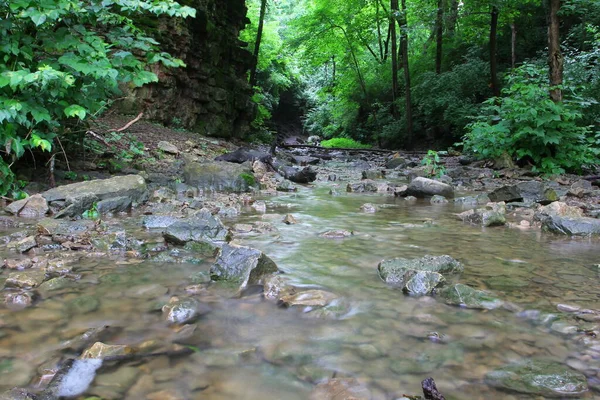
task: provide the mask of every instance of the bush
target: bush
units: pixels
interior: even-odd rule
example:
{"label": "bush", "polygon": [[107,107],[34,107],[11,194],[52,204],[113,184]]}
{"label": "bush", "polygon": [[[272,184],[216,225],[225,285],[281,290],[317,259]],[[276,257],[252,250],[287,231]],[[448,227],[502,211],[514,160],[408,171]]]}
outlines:
{"label": "bush", "polygon": [[570,88],[564,88],[565,100],[561,103],[554,103],[549,96],[549,86],[545,69],[531,64],[525,64],[517,69],[508,79],[508,87],[503,92],[504,97],[490,99],[485,102],[482,111],[486,115],[479,117],[477,121],[467,126],[468,132],[464,137],[465,150],[471,151],[479,158],[496,158],[505,153],[514,158],[521,159],[526,158],[534,164],[534,170],[547,174],[558,174],[566,171],[581,172],[583,166],[597,162],[592,145],[591,131],[589,127],[579,125],[582,115],[580,103],[569,100]]}
{"label": "bush", "polygon": [[359,142],[349,138],[331,138],[333,139],[326,140],[321,142],[321,146],[327,148],[341,148],[362,149],[368,149],[372,147],[369,145],[363,144]]}
{"label": "bush", "polygon": [[[186,17],[195,15],[195,10],[170,0],[142,0],[138,1],[112,0],[87,4],[74,0],[17,0],[0,3],[0,134],[0,178],[0,196],[5,194],[15,185],[10,166],[28,150],[35,149],[51,151],[54,140],[65,136],[75,125],[106,108],[112,96],[117,93],[119,84],[128,84],[131,88],[158,81],[156,74],[146,70],[147,63],[161,63],[168,67],[184,66],[183,62],[161,52],[156,41],[146,36],[135,24],[133,18],[152,14]],[[76,131],[86,131],[81,126]]]}

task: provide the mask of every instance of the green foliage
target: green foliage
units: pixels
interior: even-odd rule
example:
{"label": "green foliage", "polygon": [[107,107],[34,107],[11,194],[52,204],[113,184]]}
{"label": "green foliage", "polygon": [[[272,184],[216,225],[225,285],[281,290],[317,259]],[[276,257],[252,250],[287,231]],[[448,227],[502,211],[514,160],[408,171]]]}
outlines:
{"label": "green foliage", "polygon": [[78,176],[76,172],[72,171],[68,171],[64,173],[64,178],[67,180],[72,180],[72,181],[76,180]]}
{"label": "green foliage", "polygon": [[352,139],[348,138],[331,138],[333,139],[326,140],[321,142],[321,146],[327,148],[341,148],[362,149],[368,149],[372,147],[369,145],[363,144]]}
{"label": "green foliage", "polygon": [[95,220],[99,218],[99,213],[97,208],[97,204],[95,201],[90,208],[82,213],[82,218],[86,219]]}
{"label": "green foliage", "polygon": [[[544,70],[532,64],[525,64],[508,77],[508,87],[503,92],[503,97],[490,99],[484,102],[483,111],[485,115],[467,127],[468,131],[464,138],[465,149],[472,152],[479,158],[499,158],[505,151],[509,156],[519,159],[528,159],[533,163],[536,170],[546,174],[558,174],[566,171],[581,172],[581,167],[596,162],[590,140],[591,133],[589,127],[578,124],[582,117],[581,104],[568,97],[561,103],[554,103],[549,96],[549,87],[546,74]],[[568,96],[572,89],[565,87],[564,92]]]}
{"label": "green foliage", "polygon": [[240,178],[244,180],[248,186],[255,186],[256,184],[256,180],[253,174],[247,173],[242,173],[241,175],[240,173]]}
{"label": "green foliage", "polygon": [[433,150],[428,150],[427,155],[423,158],[422,163],[427,169],[430,176],[435,177],[440,177],[444,175],[446,171],[445,166],[440,165],[440,158],[438,152]]}
{"label": "green foliage", "polygon": [[0,172],[3,176],[0,194],[6,193],[14,182],[9,166],[28,150],[37,149],[48,152],[52,151],[54,139],[66,135],[76,125],[104,109],[118,89],[119,84],[127,84],[134,88],[157,80],[157,75],[146,70],[147,64],[160,63],[167,67],[184,66],[183,62],[161,52],[156,41],[146,35],[135,25],[133,17],[144,15],[165,15],[185,18],[195,15],[195,10],[170,0],[110,0],[85,4],[76,0],[16,0],[0,2],[0,78],[0,148],[3,153],[0,163]]}

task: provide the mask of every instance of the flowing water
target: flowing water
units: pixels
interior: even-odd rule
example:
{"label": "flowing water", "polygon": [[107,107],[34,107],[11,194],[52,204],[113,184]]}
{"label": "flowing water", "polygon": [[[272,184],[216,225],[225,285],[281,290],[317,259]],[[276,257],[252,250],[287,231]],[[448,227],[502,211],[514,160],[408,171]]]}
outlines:
{"label": "flowing water", "polygon": [[[295,308],[283,309],[250,290],[242,299],[231,295],[231,291],[212,285],[196,295],[212,309],[198,321],[195,333],[185,341],[195,352],[179,358],[157,357],[102,370],[86,393],[108,399],[178,398],[191,399],[308,399],[315,383],[331,377],[354,377],[369,388],[374,399],[395,399],[404,394],[420,394],[420,381],[432,375],[447,399],[518,399],[530,396],[501,392],[485,385],[484,374],[507,363],[534,358],[553,360],[584,370],[592,387],[599,387],[599,360],[590,355],[581,334],[564,335],[549,314],[567,318],[555,308],[560,302],[600,310],[600,279],[594,265],[600,262],[598,240],[561,238],[530,230],[473,227],[456,220],[453,214],[464,210],[457,206],[414,203],[390,196],[347,194],[332,196],[324,182],[312,189],[302,187],[298,193],[267,198],[267,214],[248,213],[226,224],[270,220],[279,231],[260,235],[238,236],[236,242],[261,249],[274,260],[293,286],[328,290],[340,297],[327,315]],[[105,343],[137,345],[145,341],[172,341],[179,333],[167,325],[157,305],[174,295],[184,295],[191,276],[209,269],[211,259],[194,264],[88,257],[78,262],[80,281],[68,283],[64,288],[44,294],[33,307],[18,311],[0,307],[0,389],[37,384],[45,366],[55,363],[60,345],[89,328],[108,325],[116,329]],[[382,259],[397,257],[416,258],[427,254],[452,256],[465,264],[465,272],[457,279],[470,286],[490,290],[513,306],[486,312],[450,306],[433,297],[409,297],[379,280],[376,266]],[[345,239],[325,239],[319,234],[334,229],[350,230],[355,234]],[[125,223],[136,237],[153,236],[139,228],[140,216],[133,216]],[[379,207],[375,214],[360,212],[360,205],[369,202]],[[290,212],[299,223],[287,226],[279,221]],[[584,398],[594,398],[593,391]]]}

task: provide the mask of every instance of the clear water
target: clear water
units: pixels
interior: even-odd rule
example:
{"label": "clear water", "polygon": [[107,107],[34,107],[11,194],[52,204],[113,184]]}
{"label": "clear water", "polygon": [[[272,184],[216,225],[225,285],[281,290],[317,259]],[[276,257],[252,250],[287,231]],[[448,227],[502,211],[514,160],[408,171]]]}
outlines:
{"label": "clear water", "polygon": [[[588,350],[591,344],[581,342],[582,334],[562,335],[538,318],[528,318],[514,310],[537,310],[568,317],[555,309],[560,302],[600,310],[600,279],[593,265],[600,262],[600,240],[570,239],[545,235],[535,230],[465,226],[452,215],[464,209],[450,205],[431,205],[425,202],[412,203],[386,196],[346,194],[331,197],[328,186],[321,182],[313,189],[302,188],[298,193],[267,198],[267,214],[292,214],[299,224],[285,225],[278,216],[270,220],[279,232],[254,236],[238,236],[236,242],[261,249],[275,261],[293,286],[326,289],[341,297],[338,318],[318,318],[300,309],[283,309],[256,294],[236,299],[229,290],[211,286],[196,296],[213,310],[198,321],[195,334],[185,342],[198,351],[191,355],[177,358],[158,357],[103,370],[86,393],[104,398],[144,399],[148,393],[166,391],[187,399],[308,399],[315,382],[331,377],[354,377],[370,389],[374,399],[394,399],[406,394],[420,394],[420,381],[432,375],[447,399],[531,398],[498,391],[485,385],[484,374],[507,363],[536,357],[577,365],[584,370],[592,387],[599,387],[600,362]],[[0,389],[29,384],[35,386],[43,368],[60,356],[60,344],[91,327],[107,325],[117,328],[116,333],[105,339],[105,343],[138,345],[147,340],[171,341],[178,335],[155,306],[173,295],[184,295],[192,274],[209,269],[210,259],[200,265],[144,262],[105,258],[88,258],[78,261],[81,280],[42,298],[34,307],[17,311],[0,307]],[[448,254],[466,264],[459,282],[490,291],[516,305],[513,310],[480,311],[449,306],[431,297],[411,298],[388,286],[378,278],[377,265],[383,258]],[[96,310],[83,312],[72,303],[83,296],[92,296],[100,301]],[[354,236],[344,239],[324,239],[319,234],[332,229],[353,230]],[[226,224],[267,220],[259,213],[248,213]],[[138,227],[139,216],[125,222],[137,237],[149,236]],[[375,214],[362,213],[358,207],[368,202],[381,207]],[[139,293],[142,287],[165,287],[150,298]],[[442,340],[430,340],[435,331]],[[594,390],[584,397],[594,398]]]}

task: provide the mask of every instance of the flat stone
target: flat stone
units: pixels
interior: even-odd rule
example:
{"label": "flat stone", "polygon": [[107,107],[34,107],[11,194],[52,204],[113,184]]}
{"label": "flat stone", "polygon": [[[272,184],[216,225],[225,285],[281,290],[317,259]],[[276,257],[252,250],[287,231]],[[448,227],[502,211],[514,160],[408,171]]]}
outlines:
{"label": "flat stone", "polygon": [[417,177],[412,180],[408,186],[407,194],[414,196],[418,198],[428,197],[436,195],[443,196],[447,198],[454,198],[454,190],[451,185],[434,180],[422,177]]}
{"label": "flat stone", "polygon": [[492,294],[488,292],[474,289],[464,284],[455,284],[441,289],[438,293],[440,297],[444,299],[447,304],[456,305],[467,308],[480,309],[495,309],[500,307],[505,304],[503,301],[497,298]]}
{"label": "flat stone", "polygon": [[130,346],[124,345],[111,345],[100,342],[95,342],[91,347],[84,351],[80,358],[85,359],[103,359],[107,357],[127,355],[132,353],[135,351]]}
{"label": "flat stone", "polygon": [[3,266],[8,269],[15,270],[23,270],[31,268],[33,265],[33,263],[31,259],[25,258],[27,259],[8,259],[4,260],[4,262]]}
{"label": "flat stone", "polygon": [[182,325],[191,323],[201,316],[209,312],[210,308],[196,299],[192,298],[180,298],[174,297],[169,302],[169,303],[162,308],[163,313],[167,321],[171,324],[177,324]]}
{"label": "flat stone", "polygon": [[167,226],[163,234],[166,241],[174,244],[183,245],[191,241],[223,242],[229,239],[230,235],[229,231],[222,223],[219,218],[212,215],[210,211],[203,210],[190,218],[181,219]]}
{"label": "flat stone", "polygon": [[504,203],[488,203],[487,208],[472,209],[459,214],[458,213],[458,218],[467,223],[484,226],[485,227],[505,225],[506,221],[506,208]]}
{"label": "flat stone", "polygon": [[330,230],[320,234],[321,237],[329,239],[340,239],[350,237],[353,235],[353,232],[344,230]]}
{"label": "flat stone", "polygon": [[19,252],[24,253],[31,249],[38,246],[35,237],[33,236],[29,236],[25,238],[20,240],[16,243],[16,248]]}
{"label": "flat stone", "polygon": [[247,166],[230,162],[219,161],[204,163],[186,162],[184,169],[184,178],[186,183],[199,189],[208,191],[231,192],[247,192],[251,187],[256,185],[253,173]]}
{"label": "flat stone", "polygon": [[464,270],[464,266],[459,262],[448,255],[438,256],[433,256],[427,255],[421,258],[415,259],[396,258],[385,260],[379,263],[378,268],[379,275],[386,283],[400,286],[404,285],[406,278],[407,271],[421,271],[436,272],[442,274],[450,274],[459,273]]}
{"label": "flat stone", "polygon": [[169,154],[178,155],[180,152],[178,148],[174,145],[171,143],[167,141],[159,141],[157,145],[157,148],[162,151]]}
{"label": "flat stone", "polygon": [[325,307],[334,300],[338,298],[338,296],[332,293],[321,290],[308,290],[301,292],[282,296],[279,301],[281,305],[288,307]]}
{"label": "flat stone", "polygon": [[20,288],[27,289],[31,288],[36,287],[43,283],[45,278],[45,273],[40,270],[30,270],[25,271],[21,272],[11,272],[5,282],[5,286],[8,287]]}
{"label": "flat stone", "polygon": [[46,199],[39,194],[37,194],[27,198],[16,201],[4,208],[8,213],[22,217],[31,218],[39,218],[44,216],[49,212],[49,207]]}

